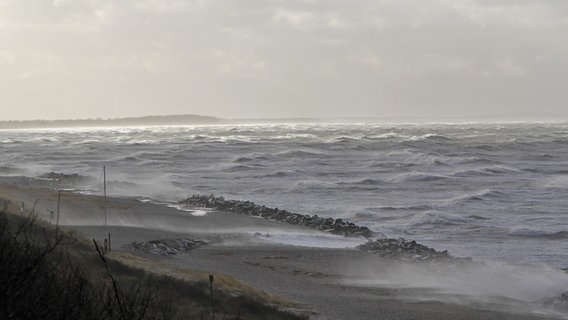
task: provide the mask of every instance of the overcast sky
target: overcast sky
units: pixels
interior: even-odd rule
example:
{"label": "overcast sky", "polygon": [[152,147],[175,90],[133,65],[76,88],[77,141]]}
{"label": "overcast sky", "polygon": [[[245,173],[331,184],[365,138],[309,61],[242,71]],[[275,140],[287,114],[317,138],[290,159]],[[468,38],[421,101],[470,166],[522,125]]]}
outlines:
{"label": "overcast sky", "polygon": [[163,114],[196,114],[232,118],[271,117],[453,116],[513,112],[566,112],[568,99],[568,0],[357,0],[119,0],[0,0],[0,120],[92,118],[106,118]]}

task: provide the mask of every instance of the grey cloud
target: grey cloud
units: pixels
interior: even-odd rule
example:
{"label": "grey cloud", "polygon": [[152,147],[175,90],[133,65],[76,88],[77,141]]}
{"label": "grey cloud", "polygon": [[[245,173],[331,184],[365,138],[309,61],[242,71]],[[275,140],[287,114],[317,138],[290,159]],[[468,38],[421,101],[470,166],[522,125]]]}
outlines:
{"label": "grey cloud", "polygon": [[0,104],[13,110],[6,118],[69,117],[106,117],[163,113],[198,113],[229,117],[301,116],[460,115],[499,111],[561,110],[565,95],[561,86],[566,84],[568,43],[568,3],[563,1],[449,0],[274,1],[256,0],[232,1],[160,1],[60,0],[52,2],[4,1],[0,3],[0,85],[10,93],[0,96]]}

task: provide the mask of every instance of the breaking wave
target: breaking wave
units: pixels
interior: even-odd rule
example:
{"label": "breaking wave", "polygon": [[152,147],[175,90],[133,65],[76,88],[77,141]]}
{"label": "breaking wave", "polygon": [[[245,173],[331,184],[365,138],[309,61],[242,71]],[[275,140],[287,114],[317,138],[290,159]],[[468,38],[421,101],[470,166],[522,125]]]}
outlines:
{"label": "breaking wave", "polygon": [[434,134],[431,133],[427,134],[417,136],[413,136],[408,140],[413,141],[419,141],[430,140],[443,141],[447,141],[452,140],[452,139],[446,136],[438,134]]}

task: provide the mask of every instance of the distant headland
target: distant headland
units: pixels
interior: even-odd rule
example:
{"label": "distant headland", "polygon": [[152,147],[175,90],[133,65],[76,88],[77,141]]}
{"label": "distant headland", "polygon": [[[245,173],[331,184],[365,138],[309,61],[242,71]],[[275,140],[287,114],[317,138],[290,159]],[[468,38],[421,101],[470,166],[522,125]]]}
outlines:
{"label": "distant headland", "polygon": [[0,121],[0,129],[40,128],[90,127],[104,127],[127,126],[162,125],[176,125],[199,124],[217,124],[224,123],[225,120],[219,118],[208,116],[203,116],[190,114],[188,115],[161,115],[137,117],[131,117],[107,119],[82,119],[60,120],[34,120],[12,121]]}
{"label": "distant headland", "polygon": [[202,125],[244,124],[281,123],[367,123],[371,122],[384,123],[430,123],[434,122],[447,123],[461,123],[468,122],[491,123],[516,122],[563,122],[568,121],[568,113],[526,113],[520,112],[515,113],[455,117],[439,117],[435,118],[425,117],[369,117],[323,118],[266,118],[230,119],[192,114],[174,115],[153,115],[137,117],[81,119],[41,120],[16,120],[0,121],[0,129],[19,129],[52,128],[95,127],[117,127],[140,126],[169,126]]}
{"label": "distant headland", "polygon": [[232,124],[255,123],[311,123],[324,122],[324,120],[315,118],[286,118],[270,119],[266,118],[250,119],[227,119],[210,116],[204,116],[192,114],[187,114],[183,115],[156,115],[137,117],[130,117],[103,119],[99,118],[93,119],[39,120],[22,120],[0,121],[0,129],[21,129],[44,128],[62,128],[85,127],[116,127],[139,126],[169,126],[192,125],[213,125]]}

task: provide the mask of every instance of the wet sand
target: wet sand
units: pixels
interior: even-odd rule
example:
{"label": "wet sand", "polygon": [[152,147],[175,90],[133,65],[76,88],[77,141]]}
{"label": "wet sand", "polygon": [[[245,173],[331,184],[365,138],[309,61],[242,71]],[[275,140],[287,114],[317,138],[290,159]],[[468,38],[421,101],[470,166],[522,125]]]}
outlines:
{"label": "wet sand", "polygon": [[[392,270],[400,267],[399,263],[354,249],[301,247],[272,242],[269,237],[259,236],[274,233],[312,235],[317,232],[300,227],[226,212],[211,211],[203,216],[194,216],[189,212],[159,204],[126,198],[108,198],[107,221],[113,251],[125,251],[168,264],[216,274],[227,274],[255,287],[301,304],[311,313],[310,319],[502,319],[552,319],[549,317],[529,314],[527,310],[502,311],[498,306],[450,303],[451,299],[427,293],[427,288],[390,288],[365,284],[365,274],[370,269],[376,271],[375,275],[381,275],[381,270]],[[81,231],[87,236],[101,241],[105,234],[103,203],[101,197],[67,192],[62,192],[59,224]],[[19,206],[23,201],[27,210],[34,205],[41,219],[50,220],[50,210],[57,210],[57,192],[28,183],[22,177],[0,180],[0,197],[11,199],[13,204]],[[133,250],[127,246],[132,242],[178,238],[200,239],[206,241],[207,245],[173,255],[158,255]]]}

